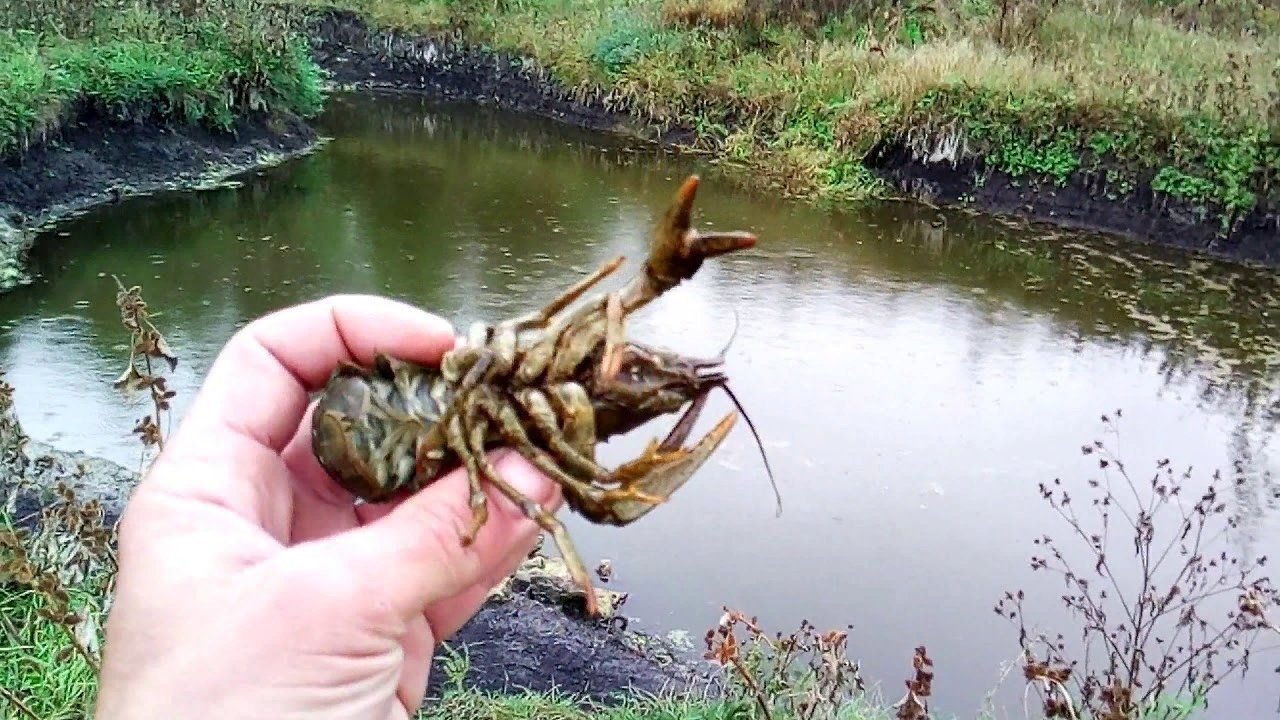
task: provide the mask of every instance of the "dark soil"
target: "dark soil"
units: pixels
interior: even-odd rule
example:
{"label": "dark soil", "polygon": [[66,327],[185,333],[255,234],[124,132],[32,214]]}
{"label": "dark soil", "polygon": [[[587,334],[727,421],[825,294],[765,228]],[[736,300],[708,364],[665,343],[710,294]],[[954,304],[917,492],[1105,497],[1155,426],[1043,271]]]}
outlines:
{"label": "dark soil", "polygon": [[[616,700],[623,694],[675,695],[690,692],[716,694],[716,669],[662,637],[639,635],[623,628],[618,622],[587,622],[552,600],[518,590],[506,601],[488,603],[449,643],[453,649],[469,658],[469,671],[464,683],[467,687],[494,693],[548,692],[553,690],[604,703]],[[442,666],[443,649],[438,651],[428,686],[428,697],[439,697],[449,681]]]}
{"label": "dark soil", "polygon": [[[63,129],[56,137],[21,154],[0,158],[0,264],[19,268],[38,228],[105,203],[114,202],[133,195],[196,187],[212,177],[223,177],[261,165],[268,158],[296,155],[313,147],[318,136],[306,123],[295,117],[260,118],[243,122],[231,132],[221,133],[193,126],[150,123],[119,123],[91,115]],[[11,277],[4,290],[22,278]]]}
{"label": "dark soil", "polygon": [[1093,177],[1077,172],[1062,188],[1050,182],[1039,183],[985,167],[977,161],[929,163],[918,159],[902,144],[886,144],[874,151],[868,164],[881,175],[894,183],[903,194],[939,204],[960,204],[993,213],[1004,214],[1065,227],[1116,234],[1142,242],[1210,254],[1228,260],[1257,262],[1270,266],[1280,266],[1280,212],[1256,210],[1240,220],[1230,233],[1224,233],[1216,216],[1201,219],[1191,205],[1152,191],[1149,178],[1144,178],[1127,194],[1109,197],[1104,186],[1105,169]]}
{"label": "dark soil", "polygon": [[664,130],[631,114],[607,108],[601,98],[576,99],[544,73],[525,64],[522,58],[479,50],[451,38],[418,36],[391,29],[372,28],[354,11],[336,10],[318,11],[309,17],[314,57],[338,84],[354,89],[376,89],[420,92],[444,99],[468,101],[557,120],[582,128],[642,138],[673,148],[693,139],[693,131],[683,128]]}

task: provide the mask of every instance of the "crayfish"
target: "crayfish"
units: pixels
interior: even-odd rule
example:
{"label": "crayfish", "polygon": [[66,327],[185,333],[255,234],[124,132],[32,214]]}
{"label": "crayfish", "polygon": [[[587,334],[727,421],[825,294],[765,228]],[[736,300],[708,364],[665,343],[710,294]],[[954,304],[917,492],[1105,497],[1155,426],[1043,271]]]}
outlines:
{"label": "crayfish", "polygon": [[[561,487],[567,505],[593,523],[623,526],[639,519],[682,487],[719,447],[735,423],[737,414],[731,411],[691,447],[683,447],[712,389],[722,387],[739,411],[743,409],[727,385],[722,356],[703,360],[625,339],[625,318],[696,273],[706,259],[756,246],[756,236],[745,231],[703,232],[691,227],[692,206],[699,180],[693,175],[683,183],[655,232],[649,255],[640,273],[619,291],[603,293],[571,310],[570,306],[623,264],[623,256],[613,259],[568,288],[540,310],[495,324],[473,323],[435,369],[378,354],[371,369],[345,362],[335,369],[316,407],[312,430],[313,448],[320,463],[339,485],[363,501],[378,502],[422,488],[445,469],[461,462],[468,477],[471,524],[459,532],[464,547],[472,542],[489,516],[482,482],[489,482],[553,537],[575,583],[584,591],[588,616],[598,616],[596,597],[586,570],[564,527],[554,516],[506,482],[486,457],[487,450],[508,444]],[[651,440],[640,456],[610,471],[595,460],[595,444],[685,406],[690,405],[663,441]],[[748,417],[747,422],[759,445],[759,436]]]}

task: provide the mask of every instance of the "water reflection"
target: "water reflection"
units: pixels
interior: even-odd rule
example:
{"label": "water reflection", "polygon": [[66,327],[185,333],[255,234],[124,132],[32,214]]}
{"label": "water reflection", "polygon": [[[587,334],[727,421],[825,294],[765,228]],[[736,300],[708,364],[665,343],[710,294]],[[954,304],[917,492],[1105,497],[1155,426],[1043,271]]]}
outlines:
{"label": "water reflection", "polygon": [[[1099,435],[1099,414],[1123,407],[1122,450],[1131,466],[1145,470],[1163,456],[1200,473],[1245,468],[1234,499],[1247,512],[1247,551],[1277,546],[1275,427],[1280,334],[1274,273],[1167,260],[1159,252],[895,202],[854,214],[826,213],[739,190],[693,160],[660,156],[543,122],[399,97],[376,102],[344,97],[325,118],[334,141],[315,156],[246,178],[242,187],[123,203],[68,224],[36,249],[37,284],[0,300],[6,331],[0,351],[23,421],[35,436],[132,464],[138,457],[127,436],[142,407],[122,404],[109,386],[126,357],[110,272],[141,285],[182,360],[174,384],[180,414],[221,343],[248,319],[282,306],[336,292],[377,292],[413,301],[463,324],[477,318],[495,320],[542,303],[579,275],[622,253],[637,267],[651,226],[685,172],[703,172],[698,214],[704,224],[753,230],[763,238],[758,251],[716,261],[634,319],[633,335],[699,354],[718,351],[742,318],[728,361],[736,391],[760,427],[784,497],[780,519],[749,433],[736,431],[711,466],[669,506],[621,532],[566,518],[586,559],[614,558],[617,582],[635,591],[627,609],[652,624],[701,630],[715,621],[722,603],[741,607],[782,628],[806,617],[821,626],[855,625],[851,647],[890,694],[908,671],[911,647],[927,643],[938,669],[937,709],[968,716],[1016,650],[1014,633],[990,608],[1006,587],[1023,587],[1053,611],[1061,588],[1026,571],[1031,539],[1058,522],[1038,498],[1035,483],[1057,477],[1080,483],[1095,469],[1078,449]],[[1257,677],[1216,709],[1257,717],[1275,701]],[[605,462],[620,462],[670,426],[668,421],[612,442],[601,452]],[[731,406],[719,396],[709,406],[704,428]],[[1020,688],[1008,688],[1011,709],[1018,707]]]}

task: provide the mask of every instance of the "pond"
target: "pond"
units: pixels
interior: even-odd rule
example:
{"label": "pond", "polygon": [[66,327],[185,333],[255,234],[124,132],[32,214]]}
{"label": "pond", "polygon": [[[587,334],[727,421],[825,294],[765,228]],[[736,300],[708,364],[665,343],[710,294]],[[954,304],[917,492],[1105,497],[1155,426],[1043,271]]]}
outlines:
{"label": "pond", "polygon": [[[220,190],[131,200],[64,223],[39,244],[33,258],[38,282],[0,299],[0,356],[25,428],[38,439],[136,466],[140,455],[129,431],[147,407],[123,401],[111,385],[127,358],[110,274],[139,285],[182,362],[172,380],[179,416],[222,343],[243,323],[274,308],[338,292],[379,292],[419,304],[463,326],[472,319],[497,320],[539,305],[581,275],[620,253],[637,269],[656,219],[687,172],[703,174],[695,219],[704,226],[755,231],[758,249],[709,262],[695,278],[634,317],[632,335],[694,354],[715,354],[741,322],[727,356],[734,389],[762,434],[783,500],[781,517],[751,433],[741,423],[711,463],[671,502],[627,529],[598,528],[563,513],[585,562],[613,561],[613,586],[632,592],[625,609],[646,630],[684,628],[696,645],[726,605],[754,614],[770,629],[788,630],[805,618],[824,629],[851,626],[850,652],[890,701],[900,697],[915,645],[927,645],[936,669],[933,704],[940,716],[973,717],[1017,651],[1017,628],[992,611],[1005,590],[1026,589],[1028,611],[1073,639],[1079,626],[1061,610],[1062,581],[1030,568],[1035,538],[1048,534],[1073,549],[1071,530],[1040,496],[1038,486],[1060,477],[1089,523],[1086,481],[1104,472],[1080,447],[1103,438],[1142,483],[1165,457],[1179,473],[1190,466],[1192,498],[1216,469],[1224,474],[1224,500],[1244,518],[1234,550],[1249,558],[1280,548],[1275,422],[1280,416],[1280,286],[1276,273],[1178,257],[1150,248],[896,201],[849,212],[827,211],[740,189],[699,158],[661,156],[546,121],[412,98],[336,96],[322,123],[333,141],[318,152]],[[1275,712],[1280,693],[1275,637],[1243,683],[1231,682],[1215,695],[1214,717],[1265,717]],[[609,443],[602,460],[616,465],[671,426],[666,420]],[[1002,716],[1022,717],[1022,672],[1015,668],[996,692]],[[717,394],[699,427],[706,428],[732,406]],[[1113,554],[1126,557],[1128,536],[1116,534]]]}

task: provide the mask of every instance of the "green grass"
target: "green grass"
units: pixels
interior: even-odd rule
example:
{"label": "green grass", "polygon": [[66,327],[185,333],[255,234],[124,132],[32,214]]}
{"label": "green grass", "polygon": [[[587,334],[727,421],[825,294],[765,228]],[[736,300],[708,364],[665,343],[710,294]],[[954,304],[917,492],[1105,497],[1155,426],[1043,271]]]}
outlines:
{"label": "green grass", "polygon": [[[103,577],[83,548],[87,547],[76,537],[65,534],[42,534],[38,537],[16,533],[4,496],[0,493],[0,718],[80,719],[91,716],[97,686],[96,665],[70,641],[70,632],[78,632],[80,637],[90,639],[85,651],[92,652],[102,619]],[[50,568],[57,568],[57,574],[44,572]]]}
{"label": "green grass", "polygon": [[[482,692],[467,688],[465,683],[470,667],[465,655],[446,645],[445,660],[437,671],[445,673],[446,689],[440,701],[430,703],[416,716],[417,720],[757,720],[763,717],[757,704],[744,695],[718,698],[701,698],[696,691],[683,697],[665,696],[616,696],[612,702],[602,703],[578,696],[556,692],[526,692],[506,694]],[[871,699],[866,695],[859,695],[839,707],[840,720],[891,720],[894,714],[885,704]],[[785,709],[774,708],[773,717],[778,720],[792,717]]]}
{"label": "green grass", "polygon": [[0,153],[21,150],[90,112],[120,120],[158,119],[227,129],[247,113],[291,112],[306,117],[318,112],[322,103],[320,72],[309,56],[306,38],[296,32],[282,14],[255,0],[209,0],[198,14],[185,18],[170,3],[114,2],[59,3],[52,0],[34,0],[30,3],[6,4],[0,15]]}
{"label": "green grass", "polygon": [[[95,671],[84,658],[72,651],[62,627],[40,616],[40,611],[49,603],[32,589],[0,585],[0,687],[15,695],[34,716],[49,720],[90,718],[97,685]],[[9,718],[29,717],[10,706],[5,698],[0,697],[0,717]]]}
{"label": "green grass", "polygon": [[[416,716],[418,720],[589,720],[745,720],[756,716],[750,704],[727,702],[666,699],[648,699],[632,698],[615,705],[599,705],[552,693],[526,693],[515,695],[490,694],[466,690],[447,693],[438,703],[430,704]],[[860,716],[853,716],[849,720],[860,720]]]}
{"label": "green grass", "polygon": [[[1010,0],[1004,21],[998,0],[935,0],[931,3],[812,0],[332,0],[383,25],[428,32],[459,28],[471,42],[535,58],[555,80],[585,98],[609,95],[660,124],[690,127],[726,161],[740,164],[756,181],[796,196],[848,201],[881,195],[885,189],[863,164],[868,151],[880,140],[902,142],[925,154],[949,149],[1030,182],[1059,185],[1088,172],[1102,192],[1118,198],[1143,185],[1196,208],[1204,219],[1220,220],[1224,228],[1256,207],[1280,207],[1274,176],[1280,171],[1280,12],[1253,0],[1228,0],[1207,11],[1186,0]],[[306,5],[330,5],[331,0],[289,0]]]}

